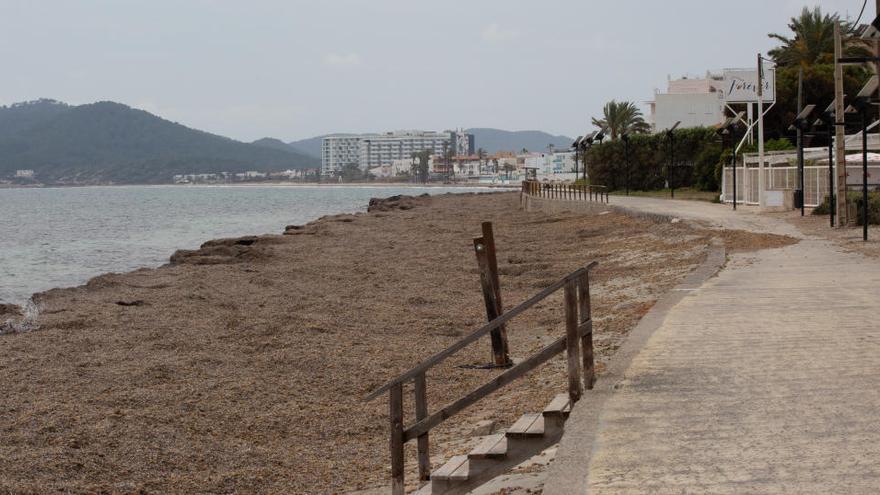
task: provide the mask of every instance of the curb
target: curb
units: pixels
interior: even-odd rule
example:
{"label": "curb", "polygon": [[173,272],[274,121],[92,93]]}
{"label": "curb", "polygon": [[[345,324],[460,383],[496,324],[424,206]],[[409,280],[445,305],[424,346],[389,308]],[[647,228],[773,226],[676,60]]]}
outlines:
{"label": "curb", "polygon": [[590,462],[596,445],[595,441],[600,429],[601,416],[605,403],[612,395],[620,382],[625,378],[625,374],[636,355],[640,352],[653,334],[663,323],[669,311],[675,306],[692,290],[699,288],[707,280],[717,274],[726,262],[726,251],[723,244],[715,238],[710,246],[706,260],[698,267],[688,274],[682,282],[661,297],[630,333],[624,343],[611,359],[606,370],[598,379],[593,390],[586,392],[582,400],[575,405],[568,420],[555,458],[549,469],[543,491],[544,495],[564,495],[576,493],[585,494],[589,493],[588,479]]}

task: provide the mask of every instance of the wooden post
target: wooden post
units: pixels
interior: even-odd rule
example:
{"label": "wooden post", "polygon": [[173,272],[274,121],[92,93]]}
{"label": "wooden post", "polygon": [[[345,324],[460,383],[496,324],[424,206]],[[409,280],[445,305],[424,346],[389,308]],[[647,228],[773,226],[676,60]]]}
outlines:
{"label": "wooden post", "polygon": [[[415,413],[417,422],[425,419],[428,415],[427,392],[426,377],[424,371],[416,376],[414,380],[415,406]],[[429,480],[431,470],[429,452],[429,437],[427,432],[417,438],[419,480],[423,482]]]}
{"label": "wooden post", "polygon": [[577,293],[576,281],[570,280],[564,285],[564,294],[566,333],[567,365],[569,380],[569,395],[572,402],[579,400],[582,394],[582,384],[580,374],[580,344],[578,336]]}
{"label": "wooden post", "polygon": [[402,383],[396,383],[391,388],[389,392],[390,402],[390,420],[391,432],[390,441],[391,463],[392,489],[392,495],[405,495],[404,476],[404,444],[403,440],[404,436],[403,421],[403,388]]}
{"label": "wooden post", "polygon": [[841,57],[843,52],[842,47],[841,27],[839,22],[834,22],[834,55],[835,59],[834,68],[835,98],[835,149],[836,157],[835,161],[837,172],[837,189],[836,202],[838,226],[845,226],[849,220],[847,208],[846,187],[847,179],[845,157],[845,129],[843,125],[845,113],[843,78],[843,65],[836,61]]}
{"label": "wooden post", "polygon": [[[488,322],[491,321],[503,314],[500,297],[500,288],[498,281],[497,262],[491,223],[486,221],[483,225],[484,237],[474,238],[474,246],[480,273],[480,278]],[[493,363],[497,366],[506,366],[510,364],[506,327],[502,325],[490,332],[493,359]],[[488,232],[488,239],[485,237]]]}
{"label": "wooden post", "polygon": [[591,314],[591,305],[589,283],[589,272],[585,272],[578,280],[579,321],[581,325],[588,322],[589,327],[589,331],[581,337],[581,344],[583,356],[584,385],[587,390],[592,390],[596,380],[595,371],[593,340],[593,328]]}

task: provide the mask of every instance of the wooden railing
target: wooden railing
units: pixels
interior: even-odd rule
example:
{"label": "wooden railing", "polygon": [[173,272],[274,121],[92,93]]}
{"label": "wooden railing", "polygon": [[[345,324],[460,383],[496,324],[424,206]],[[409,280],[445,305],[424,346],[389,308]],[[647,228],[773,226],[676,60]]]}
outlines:
{"label": "wooden railing", "polygon": [[530,196],[552,199],[592,201],[603,203],[608,203],[608,187],[597,185],[570,184],[550,183],[544,183],[537,181],[523,181],[521,192]]}
{"label": "wooden railing", "polygon": [[[593,262],[587,266],[572,273],[443,350],[386,383],[369,394],[364,400],[371,401],[384,393],[389,392],[390,413],[389,417],[391,429],[390,438],[392,489],[393,495],[402,495],[404,491],[404,443],[417,439],[419,479],[426,482],[430,477],[429,444],[429,431],[447,419],[491,393],[505,386],[565,350],[567,354],[568,388],[572,403],[581,397],[584,388],[592,389],[595,379],[589,280],[590,271],[599,263]],[[428,410],[426,372],[460,350],[508,322],[560,289],[564,289],[564,313],[566,334],[530,357],[511,367],[488,382],[430,415]],[[403,394],[403,385],[410,380],[414,382],[415,423],[408,427],[404,427]],[[581,368],[583,368],[583,383],[581,377]]]}

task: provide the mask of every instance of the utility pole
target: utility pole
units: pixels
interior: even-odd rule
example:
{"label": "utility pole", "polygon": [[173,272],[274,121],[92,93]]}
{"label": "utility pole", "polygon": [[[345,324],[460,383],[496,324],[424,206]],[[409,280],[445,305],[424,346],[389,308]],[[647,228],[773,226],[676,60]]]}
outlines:
{"label": "utility pole", "polygon": [[[801,216],[805,216],[805,188],[804,165],[803,132],[801,126],[797,126],[796,134],[797,144],[797,157],[798,175],[800,194],[800,204]],[[797,113],[800,114],[803,110],[803,67],[799,68],[798,81]]]}
{"label": "utility pole", "polygon": [[838,21],[834,26],[834,52],[835,60],[834,71],[835,93],[835,146],[837,174],[837,192],[836,203],[838,226],[845,226],[848,222],[846,207],[846,186],[847,182],[845,160],[845,128],[844,124],[845,114],[843,79],[843,65],[837,61],[842,55],[842,38],[840,25]]}
{"label": "utility pole", "polygon": [[[759,165],[758,170],[759,174],[758,181],[759,208],[765,207],[765,196],[764,192],[765,184],[764,170],[765,154],[764,146],[763,85],[763,59],[760,52],[757,57],[758,66],[757,85],[758,109],[758,129]],[[748,171],[744,167],[744,172]]]}

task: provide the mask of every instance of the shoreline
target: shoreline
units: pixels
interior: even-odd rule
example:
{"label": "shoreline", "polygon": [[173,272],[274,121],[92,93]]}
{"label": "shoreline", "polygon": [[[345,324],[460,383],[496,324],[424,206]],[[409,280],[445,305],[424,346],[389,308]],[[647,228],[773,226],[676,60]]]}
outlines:
{"label": "shoreline", "polygon": [[[91,273],[72,281],[56,280],[54,285],[50,286],[33,284],[36,288],[23,297],[22,287],[13,290],[9,297],[0,299],[0,304],[9,304],[24,308],[35,295],[49,290],[76,287],[86,284],[93,278],[104,275],[124,273],[146,268],[156,268],[168,263],[168,257],[180,249],[190,249],[215,240],[220,236],[208,236],[197,240],[195,244],[183,245],[175,244],[160,258],[150,263],[127,263],[120,261],[118,270],[113,268]],[[387,185],[365,184],[361,185],[339,184],[321,185],[326,189],[376,190],[379,197],[387,196],[385,189],[393,188],[406,190],[405,194],[413,190],[454,189],[446,186],[400,185]],[[226,188],[243,190],[264,188],[269,189],[282,189],[286,188],[297,189],[314,189],[315,184],[294,184],[283,183],[273,184],[185,185],[189,189],[222,189]],[[36,188],[41,190],[66,189],[102,189],[106,188],[121,189],[131,188],[138,189],[169,189],[178,187],[178,185],[130,185],[55,187]],[[456,191],[446,194],[469,194],[474,192],[485,194],[502,192],[509,189],[483,187],[459,186]],[[247,231],[231,235],[270,235],[284,230],[284,219],[278,219],[276,228],[270,229],[262,228],[255,232]],[[315,221],[323,216],[346,213],[352,211],[340,204],[335,210],[322,213],[310,218],[306,217],[305,222]],[[368,207],[368,199],[358,206],[357,211],[365,212]],[[130,260],[144,261],[132,255]],[[429,194],[438,194],[433,191]]]}

